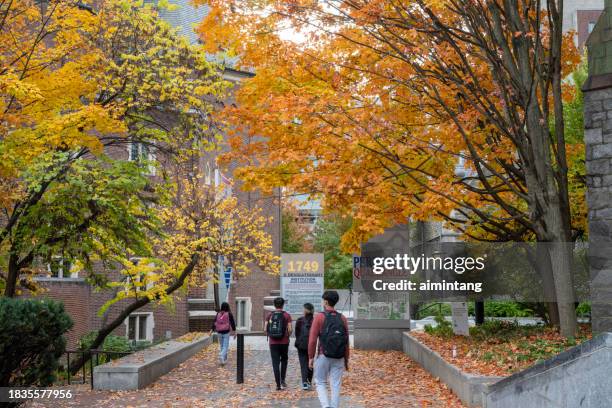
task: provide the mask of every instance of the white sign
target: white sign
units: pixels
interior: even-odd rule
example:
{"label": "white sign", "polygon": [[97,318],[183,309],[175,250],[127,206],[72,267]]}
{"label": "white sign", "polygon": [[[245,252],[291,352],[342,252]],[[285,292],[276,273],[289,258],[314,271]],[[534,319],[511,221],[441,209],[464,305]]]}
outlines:
{"label": "white sign", "polygon": [[286,301],[284,309],[291,314],[301,314],[302,312],[304,303],[312,303],[316,311],[321,311],[321,299],[324,289],[324,257],[322,253],[299,253],[287,254],[283,253],[281,256],[281,295]]}
{"label": "white sign", "polygon": [[466,302],[452,302],[451,305],[453,332],[458,335],[469,336],[469,331],[468,310]]}

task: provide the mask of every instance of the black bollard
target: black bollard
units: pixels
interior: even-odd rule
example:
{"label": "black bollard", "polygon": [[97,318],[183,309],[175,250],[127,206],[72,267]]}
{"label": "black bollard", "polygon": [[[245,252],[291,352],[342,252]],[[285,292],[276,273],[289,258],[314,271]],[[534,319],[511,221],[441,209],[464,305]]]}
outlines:
{"label": "black bollard", "polygon": [[484,301],[475,301],[475,323],[478,327],[479,326],[483,324],[485,319],[485,312],[484,305],[485,305]]}
{"label": "black bollard", "polygon": [[237,333],[237,355],[236,368],[237,366],[236,381],[238,385],[244,383],[244,333]]}

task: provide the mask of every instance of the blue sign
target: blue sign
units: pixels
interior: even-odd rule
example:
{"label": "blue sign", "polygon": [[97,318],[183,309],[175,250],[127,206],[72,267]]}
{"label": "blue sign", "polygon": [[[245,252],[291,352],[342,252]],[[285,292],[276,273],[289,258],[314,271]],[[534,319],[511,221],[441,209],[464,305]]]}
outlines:
{"label": "blue sign", "polygon": [[225,269],[224,274],[224,279],[226,288],[229,289],[230,284],[231,282],[232,272],[232,268],[233,267],[229,266]]}

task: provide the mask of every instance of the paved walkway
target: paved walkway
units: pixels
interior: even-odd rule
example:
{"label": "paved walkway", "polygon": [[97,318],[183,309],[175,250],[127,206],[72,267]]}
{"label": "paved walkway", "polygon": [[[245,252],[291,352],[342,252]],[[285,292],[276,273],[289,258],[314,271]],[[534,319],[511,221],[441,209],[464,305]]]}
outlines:
{"label": "paved walkway", "polygon": [[[227,366],[221,367],[217,362],[218,345],[212,345],[144,389],[135,391],[90,391],[86,385],[73,387],[76,397],[72,400],[48,405],[43,402],[29,404],[30,407],[131,407],[135,408],[154,407],[166,408],[175,407],[270,407],[287,408],[291,407],[310,408],[320,407],[315,392],[300,390],[299,365],[296,350],[291,346],[287,381],[289,389],[279,392],[275,390],[269,355],[263,338],[248,338],[249,342],[245,351],[245,383],[239,386],[235,382],[235,351],[231,356]],[[462,407],[457,398],[416,364],[399,352],[376,352],[354,351],[349,372],[344,376],[342,406],[352,408],[373,407]]]}

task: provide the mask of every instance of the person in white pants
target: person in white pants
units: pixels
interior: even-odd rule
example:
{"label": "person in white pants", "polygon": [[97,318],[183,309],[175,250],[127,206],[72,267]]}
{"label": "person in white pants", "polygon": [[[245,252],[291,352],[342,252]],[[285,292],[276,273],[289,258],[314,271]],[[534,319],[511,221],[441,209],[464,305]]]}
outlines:
{"label": "person in white pants", "polygon": [[[338,408],[340,403],[340,394],[343,371],[348,370],[349,352],[349,339],[348,322],[345,316],[333,309],[340,297],[336,291],[331,290],[325,292],[322,297],[323,301],[323,312],[316,314],[312,321],[308,344],[309,366],[314,369],[313,378],[316,384],[317,393],[322,408]],[[331,391],[331,401],[328,394],[328,384]]]}
{"label": "person in white pants", "polygon": [[[329,358],[321,354],[314,360],[314,372],[313,376],[316,384],[316,389],[321,406],[325,408],[330,407],[336,408],[339,407],[340,399],[340,394],[342,378],[345,370],[345,365],[344,358]],[[331,402],[328,396],[328,383],[331,391]]]}

